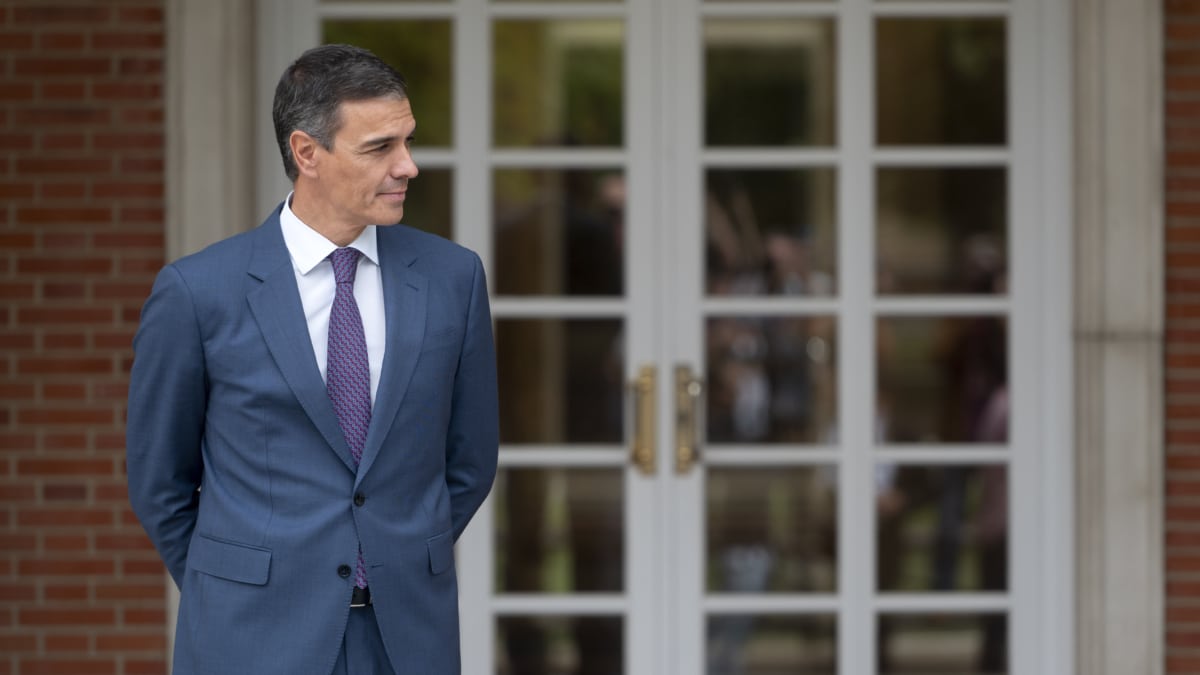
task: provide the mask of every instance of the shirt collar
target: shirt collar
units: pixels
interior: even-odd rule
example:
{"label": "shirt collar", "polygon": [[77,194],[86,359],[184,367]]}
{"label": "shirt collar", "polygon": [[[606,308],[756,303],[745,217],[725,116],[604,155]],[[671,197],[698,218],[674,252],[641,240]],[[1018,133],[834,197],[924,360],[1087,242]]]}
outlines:
{"label": "shirt collar", "polygon": [[[329,256],[338,246],[327,239],[298,218],[290,208],[291,192],[284,201],[280,217],[280,224],[286,246],[296,268],[301,275],[306,275]],[[349,246],[354,248],[374,264],[379,265],[376,232],[376,225],[366,227],[363,231]]]}

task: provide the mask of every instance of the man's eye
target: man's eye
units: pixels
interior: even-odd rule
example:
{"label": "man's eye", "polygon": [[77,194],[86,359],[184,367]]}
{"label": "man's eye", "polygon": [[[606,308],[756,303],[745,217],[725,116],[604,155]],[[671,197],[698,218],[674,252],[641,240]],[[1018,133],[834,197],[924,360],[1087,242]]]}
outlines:
{"label": "man's eye", "polygon": [[386,152],[390,146],[386,144],[377,146],[371,149],[371,152],[378,154]]}

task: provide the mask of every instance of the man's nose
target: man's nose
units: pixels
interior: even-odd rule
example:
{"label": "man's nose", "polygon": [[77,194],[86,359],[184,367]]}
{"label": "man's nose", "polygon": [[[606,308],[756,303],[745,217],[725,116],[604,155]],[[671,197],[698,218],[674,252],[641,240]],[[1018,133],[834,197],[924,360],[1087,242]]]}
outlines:
{"label": "man's nose", "polygon": [[418,168],[410,152],[406,150],[398,155],[397,161],[393,164],[391,173],[393,178],[413,178],[417,176],[419,172]]}

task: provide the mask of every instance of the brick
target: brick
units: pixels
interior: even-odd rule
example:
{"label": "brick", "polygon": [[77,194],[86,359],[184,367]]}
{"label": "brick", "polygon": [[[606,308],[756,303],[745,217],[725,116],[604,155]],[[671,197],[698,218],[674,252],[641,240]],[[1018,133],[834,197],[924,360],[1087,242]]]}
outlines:
{"label": "brick", "polygon": [[143,125],[147,126],[160,125],[165,119],[164,110],[160,107],[129,107],[118,111],[119,118],[119,122],[123,124],[134,125]]}
{"label": "brick", "polygon": [[93,188],[93,195],[97,198],[126,198],[161,199],[164,194],[164,185],[159,182],[106,182],[96,184]]}
{"label": "brick", "polygon": [[81,324],[92,325],[112,322],[113,317],[112,308],[102,307],[66,307],[56,308],[34,307],[20,307],[17,311],[17,323],[23,325],[58,325]]}
{"label": "brick", "polygon": [[146,149],[147,148],[156,149],[164,147],[164,140],[162,134],[158,133],[99,133],[94,135],[93,140],[94,147],[99,149],[112,150]]}
{"label": "brick", "polygon": [[93,34],[92,39],[94,48],[105,50],[150,49],[162,48],[164,40],[163,32],[105,32]]}
{"label": "brick", "polygon": [[162,84],[155,82],[143,82],[114,81],[92,83],[92,94],[96,99],[106,101],[139,101],[156,102],[162,99]]}
{"label": "brick", "polygon": [[[87,138],[83,133],[67,132],[56,132],[52,133],[43,133],[41,137],[40,146],[43,150],[51,151],[56,150],[81,150],[87,148]],[[83,183],[73,183],[82,187]]]}
{"label": "brick", "polygon": [[104,257],[85,258],[67,257],[60,255],[56,257],[24,256],[18,261],[17,268],[18,274],[29,275],[59,274],[84,275],[106,275],[110,273],[113,267],[111,258]]}
{"label": "brick", "polygon": [[80,484],[47,484],[42,486],[42,499],[47,502],[68,501],[76,501],[81,502],[86,500],[88,495],[88,490],[86,485]]}
{"label": "brick", "polygon": [[108,651],[162,651],[166,646],[166,635],[161,631],[138,634],[99,635],[96,639],[97,651],[103,652]]}
{"label": "brick", "polygon": [[40,425],[108,425],[114,423],[113,413],[106,409],[92,409],[80,407],[68,408],[24,409],[18,411],[17,418],[19,424]]}
{"label": "brick", "polygon": [[47,450],[83,450],[88,449],[88,440],[86,434],[77,432],[65,433],[47,433],[44,437],[42,447]]}
{"label": "brick", "polygon": [[108,608],[74,608],[58,609],[36,608],[21,608],[18,614],[19,621],[25,625],[41,625],[48,626],[71,625],[113,625],[116,619],[115,610]]}
{"label": "brick", "polygon": [[[112,371],[112,360],[108,358],[47,358],[27,357],[18,360],[17,374],[66,374],[107,373]],[[77,393],[81,397],[84,393],[81,387]]]}
{"label": "brick", "polygon": [[13,300],[32,300],[35,296],[36,287],[33,283],[16,282],[14,283],[0,282],[0,299]]}
{"label": "brick", "polygon": [[48,333],[43,335],[41,343],[41,347],[43,351],[63,350],[70,350],[75,351],[85,349],[87,344],[86,335],[79,333],[71,333],[67,334],[59,333]]}
{"label": "brick", "polygon": [[87,186],[82,183],[43,183],[39,188],[39,194],[42,199],[46,201],[56,201],[61,203],[67,200],[81,200],[87,196]]}
{"label": "brick", "polygon": [[105,75],[112,72],[113,63],[110,59],[90,57],[58,58],[15,58],[13,64],[13,70],[16,75],[23,76],[51,77],[56,76],[86,76]]}
{"label": "brick", "polygon": [[161,58],[123,58],[118,60],[117,68],[117,72],[122,75],[132,75],[161,74],[163,70],[163,63]]}
{"label": "brick", "polygon": [[[163,625],[166,620],[166,610],[158,609],[124,608],[122,614],[122,619],[124,624],[133,625]],[[158,574],[165,574],[165,570],[160,567]]]}
{"label": "brick", "polygon": [[45,600],[52,602],[73,602],[87,600],[89,596],[88,586],[84,584],[79,584],[45,583],[43,593]]}
{"label": "brick", "polygon": [[109,7],[90,5],[20,6],[14,7],[12,11],[12,22],[16,24],[35,24],[39,26],[50,24],[61,24],[70,23],[90,25],[108,22],[111,16]]}
{"label": "brick", "polygon": [[143,551],[154,552],[154,548],[148,537],[142,533],[136,534],[95,534],[95,546],[98,551]]}
{"label": "brick", "polygon": [[[82,554],[87,552],[89,548],[89,542],[86,535],[59,535],[47,534],[43,536],[42,548],[45,553],[67,553]],[[47,570],[33,573],[54,574],[53,567]],[[38,562],[32,569],[38,570],[43,569],[42,563]],[[62,572],[68,574],[76,574],[75,571]]]}
{"label": "brick", "polygon": [[0,51],[7,52],[23,51],[32,49],[35,43],[33,35],[27,32],[22,32],[0,31]]}
{"label": "brick", "polygon": [[95,509],[77,508],[69,509],[31,508],[27,507],[17,511],[17,525],[23,527],[41,527],[45,528],[58,527],[96,526],[109,525],[113,522],[112,512],[107,509]]}
{"label": "brick", "polygon": [[[23,132],[5,132],[0,134],[0,150],[13,151],[25,151],[32,150],[34,146],[33,137]],[[29,186],[28,194],[15,192],[10,190],[7,196],[11,198],[17,198],[31,196],[32,192],[32,185],[24,184]],[[0,192],[0,197],[6,196],[4,192]],[[12,187],[10,186],[0,186],[1,187]]]}
{"label": "brick", "polygon": [[15,634],[6,634],[0,635],[0,654],[11,655],[21,653],[36,653],[38,642],[36,633],[31,633],[23,632]]}
{"label": "brick", "polygon": [[143,660],[126,658],[125,663],[125,675],[161,675],[167,671],[167,665],[165,660]]}
{"label": "brick", "polygon": [[161,577],[165,572],[165,568],[162,562],[158,559],[136,560],[127,560],[122,561],[121,570],[122,574],[128,576],[148,576]]}
{"label": "brick", "polygon": [[153,157],[124,157],[120,159],[120,169],[123,174],[138,173],[162,174],[164,166],[162,158]]}
{"label": "brick", "polygon": [[[21,552],[31,552],[37,550],[37,538],[34,534],[28,533],[0,533],[0,550],[10,553]],[[32,494],[29,498],[22,497],[21,500],[32,499]],[[28,486],[32,492],[32,486]]]}
{"label": "brick", "polygon": [[50,32],[39,35],[38,45],[43,50],[80,50],[84,48],[86,44],[86,35],[81,32]]}
{"label": "brick", "polygon": [[94,488],[94,498],[96,502],[116,502],[124,504],[128,502],[128,492],[127,487],[123,484],[117,485],[99,485]]}
{"label": "brick", "polygon": [[0,83],[0,102],[27,101],[34,99],[35,86],[33,82],[29,82],[4,81]]}
{"label": "brick", "polygon": [[72,634],[66,635],[53,634],[44,636],[43,642],[45,651],[60,657],[65,655],[69,652],[88,652],[90,648],[90,640],[89,636],[81,634]]}
{"label": "brick", "polygon": [[44,207],[25,207],[17,209],[17,219],[22,222],[32,224],[90,224],[107,223],[112,221],[112,210],[105,207],[88,207],[66,208]]}
{"label": "brick", "polygon": [[78,158],[70,159],[48,158],[30,158],[17,158],[16,169],[18,174],[45,174],[66,175],[77,174],[91,177],[95,175],[102,175],[111,171],[112,163],[109,158]]}
{"label": "brick", "polygon": [[18,432],[0,431],[0,450],[31,450],[37,445],[37,439],[34,434],[25,432]]}
{"label": "brick", "polygon": [[163,24],[164,18],[162,9],[155,7],[142,7],[135,6],[131,7],[123,7],[119,9],[119,23],[124,24],[142,23],[147,24]]}
{"label": "brick", "polygon": [[82,458],[72,459],[56,458],[52,459],[34,458],[24,458],[17,461],[17,470],[19,475],[38,476],[106,476],[111,475],[113,462],[110,458]]}
{"label": "brick", "polygon": [[41,98],[45,100],[66,101],[82,101],[86,96],[86,84],[82,81],[44,81],[40,83]]}
{"label": "brick", "polygon": [[116,662],[111,659],[63,659],[38,657],[40,658],[22,658],[19,662],[20,671],[21,675],[116,675]]}

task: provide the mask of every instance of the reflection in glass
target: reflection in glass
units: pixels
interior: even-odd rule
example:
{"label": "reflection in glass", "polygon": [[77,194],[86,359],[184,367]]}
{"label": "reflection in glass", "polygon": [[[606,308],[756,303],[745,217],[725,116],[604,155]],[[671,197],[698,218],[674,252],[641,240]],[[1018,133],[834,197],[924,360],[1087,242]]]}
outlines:
{"label": "reflection in glass", "polygon": [[936,673],[952,673],[956,675],[1005,675],[1008,671],[1007,643],[1008,624],[1006,615],[1002,613],[954,614],[884,614],[878,617],[878,658],[880,675],[926,675]]}
{"label": "reflection in glass", "polygon": [[501,441],[505,443],[621,443],[623,439],[623,394],[624,348],[621,321],[616,319],[500,319],[495,322],[499,383]]}
{"label": "reflection in glass", "polygon": [[706,243],[707,291],[709,295],[792,295],[829,296],[836,292],[836,247],[835,182],[833,169],[759,170],[708,169],[706,176]]}
{"label": "reflection in glass", "polygon": [[624,175],[619,169],[541,170],[501,169],[494,172],[494,209],[495,245],[494,280],[496,293],[503,295],[622,295],[624,270],[623,257],[625,186]]}
{"label": "reflection in glass", "polygon": [[1008,438],[1007,323],[1005,317],[982,315],[955,317],[879,317],[876,326],[878,372],[876,429],[881,441],[901,443],[1006,443]]}
{"label": "reflection in glass", "polygon": [[806,675],[835,675],[837,671],[837,632],[836,618],[832,616],[785,616],[771,615],[759,616],[746,614],[709,616],[708,620],[707,675],[775,675],[785,673],[802,673]]}
{"label": "reflection in glass", "polygon": [[1004,18],[882,18],[876,22],[876,138],[879,145],[1005,145],[1007,137],[1006,27]]}
{"label": "reflection in glass", "polygon": [[836,469],[832,467],[771,467],[755,469],[712,468],[708,470],[706,502],[707,588],[711,591],[740,593],[836,591],[836,552],[837,530],[836,495]]}
{"label": "reflection in glass", "polygon": [[453,223],[452,198],[453,172],[449,169],[421,169],[417,178],[412,179],[405,203],[403,222],[405,224],[449,239],[453,239]]}
{"label": "reflection in glass", "polygon": [[1007,587],[1008,493],[1007,467],[1003,464],[937,467],[881,464],[876,467],[877,569],[878,586],[881,591],[1004,591]]}
{"label": "reflection in glass", "polygon": [[835,318],[826,316],[789,318],[711,317],[706,325],[707,420],[707,441],[712,443],[831,443],[836,434],[836,394],[837,372]]}
{"label": "reflection in glass", "polygon": [[497,619],[497,650],[496,675],[619,675],[624,672],[623,619],[617,616],[502,616]]}
{"label": "reflection in glass", "polygon": [[620,592],[623,587],[623,472],[621,468],[587,469],[508,468],[499,470],[493,489],[495,512],[496,592],[522,593]]}
{"label": "reflection in glass", "polygon": [[835,28],[833,19],[741,19],[709,18],[704,23],[705,57],[705,139],[709,146],[833,145],[835,141],[836,57]]}
{"label": "reflection in glass", "polygon": [[500,147],[547,145],[558,146],[620,146],[623,142],[623,56],[624,26],[620,20],[499,20],[494,22],[493,45],[493,140]]}
{"label": "reflection in glass", "polygon": [[904,167],[877,170],[877,289],[879,293],[917,293],[1004,294],[1007,290],[1007,205],[1006,170],[1002,168],[918,168]]}
{"label": "reflection in glass", "polygon": [[447,147],[453,145],[452,132],[453,116],[452,103],[452,32],[450,19],[411,20],[371,20],[324,20],[323,25],[323,42],[328,43],[346,43],[369,49],[400,72],[406,78],[414,116],[418,123],[416,137],[422,147]]}

